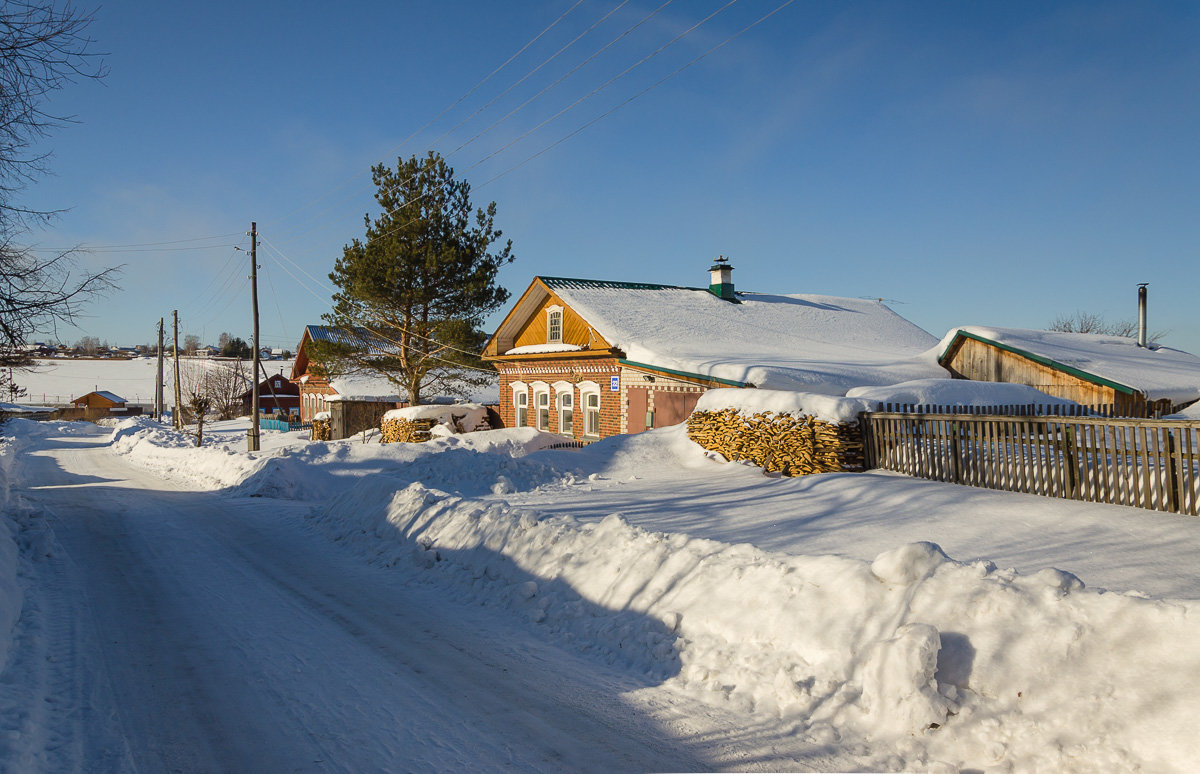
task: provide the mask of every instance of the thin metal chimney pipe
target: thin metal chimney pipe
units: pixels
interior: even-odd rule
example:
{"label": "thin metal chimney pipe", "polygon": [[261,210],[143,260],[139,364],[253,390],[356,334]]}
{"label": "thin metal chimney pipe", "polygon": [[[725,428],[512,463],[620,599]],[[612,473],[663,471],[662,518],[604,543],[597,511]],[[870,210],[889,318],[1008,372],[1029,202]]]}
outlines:
{"label": "thin metal chimney pipe", "polygon": [[1145,348],[1147,345],[1147,287],[1148,283],[1138,283],[1138,329],[1137,346]]}

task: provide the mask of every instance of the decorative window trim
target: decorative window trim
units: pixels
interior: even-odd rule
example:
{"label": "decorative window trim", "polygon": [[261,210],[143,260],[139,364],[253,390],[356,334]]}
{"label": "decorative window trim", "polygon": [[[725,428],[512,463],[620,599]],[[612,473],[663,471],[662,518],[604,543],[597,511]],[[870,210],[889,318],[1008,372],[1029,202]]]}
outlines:
{"label": "decorative window trim", "polygon": [[558,415],[558,425],[560,434],[574,436],[574,420],[575,410],[574,389],[557,391],[555,399],[555,409]]}
{"label": "decorative window trim", "polygon": [[575,385],[566,381],[561,380],[555,382],[551,385],[556,395],[566,392],[574,393]]}
{"label": "decorative window trim", "polygon": [[[546,339],[547,343],[563,343],[563,338],[565,319],[564,308],[560,305],[554,305],[546,308],[546,329],[547,335]],[[557,327],[554,325],[555,315],[557,315]]]}
{"label": "decorative window trim", "polygon": [[[542,381],[536,381],[531,384],[532,401],[534,413],[534,426],[539,430],[549,432],[549,417],[552,409],[550,398],[551,391],[549,385]],[[542,395],[547,399],[543,407],[541,400]]]}

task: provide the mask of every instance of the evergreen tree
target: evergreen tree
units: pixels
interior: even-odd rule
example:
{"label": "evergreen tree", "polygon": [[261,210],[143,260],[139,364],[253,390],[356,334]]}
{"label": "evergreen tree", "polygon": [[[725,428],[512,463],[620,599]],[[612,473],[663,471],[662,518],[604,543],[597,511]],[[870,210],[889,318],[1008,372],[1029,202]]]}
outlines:
{"label": "evergreen tree", "polygon": [[366,237],[347,245],[329,278],[337,285],[333,311],[324,318],[334,326],[357,333],[356,344],[314,348],[309,356],[326,363],[326,370],[372,372],[385,376],[405,392],[413,404],[436,392],[463,395],[470,387],[488,382],[489,375],[478,370],[490,368],[476,355],[487,338],[480,329],[485,318],[508,300],[509,292],[495,283],[500,267],[513,260],[511,239],[495,250],[503,233],[494,227],[495,202],[482,209],[472,209],[469,183],[455,179],[453,169],[432,151],[424,158],[399,159],[395,171],[381,164],[372,168],[376,200],[383,212],[377,218],[365,215]]}

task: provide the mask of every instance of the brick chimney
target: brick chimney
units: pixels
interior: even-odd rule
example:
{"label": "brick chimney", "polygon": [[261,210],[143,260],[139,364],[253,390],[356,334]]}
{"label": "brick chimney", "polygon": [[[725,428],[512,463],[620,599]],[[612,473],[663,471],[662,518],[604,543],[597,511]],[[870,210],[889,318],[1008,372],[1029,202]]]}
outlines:
{"label": "brick chimney", "polygon": [[722,255],[715,259],[714,265],[710,269],[710,279],[709,292],[724,300],[736,302],[737,301],[731,275],[733,268],[728,262],[729,259]]}

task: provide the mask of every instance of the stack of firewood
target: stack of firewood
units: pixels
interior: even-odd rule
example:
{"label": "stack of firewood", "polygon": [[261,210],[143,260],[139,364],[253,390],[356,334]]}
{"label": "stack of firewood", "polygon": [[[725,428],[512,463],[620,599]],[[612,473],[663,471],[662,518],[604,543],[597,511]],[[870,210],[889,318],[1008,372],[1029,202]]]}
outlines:
{"label": "stack of firewood", "polygon": [[825,422],[812,417],[762,412],[749,416],[742,415],[734,408],[716,412],[694,412],[688,419],[688,435],[692,440],[706,449],[720,453],[729,460],[747,460],[769,471],[777,471],[789,476],[827,472],[860,471],[866,468],[862,432],[857,422],[846,424]]}
{"label": "stack of firewood", "polygon": [[327,441],[331,439],[331,424],[329,419],[315,419],[312,421],[311,440],[316,441]]}
{"label": "stack of firewood", "polygon": [[392,443],[405,442],[416,443],[428,441],[431,436],[430,431],[439,421],[432,418],[411,420],[396,418],[382,420],[381,429],[381,443]]}

